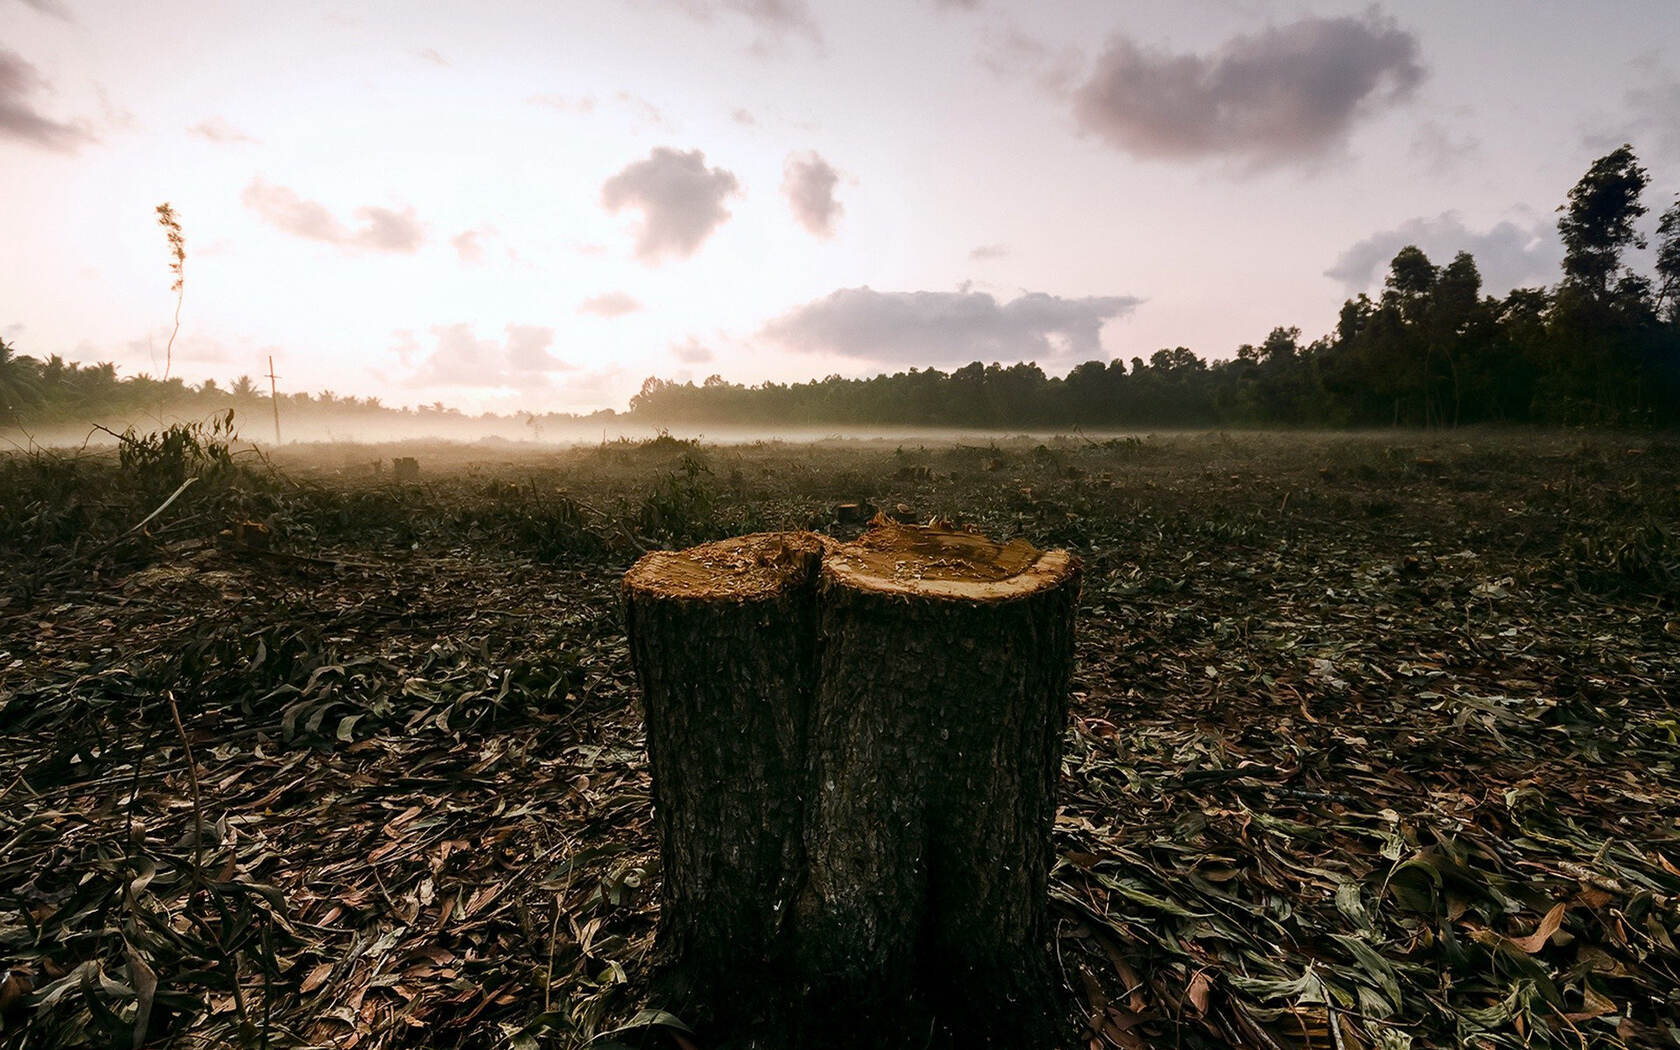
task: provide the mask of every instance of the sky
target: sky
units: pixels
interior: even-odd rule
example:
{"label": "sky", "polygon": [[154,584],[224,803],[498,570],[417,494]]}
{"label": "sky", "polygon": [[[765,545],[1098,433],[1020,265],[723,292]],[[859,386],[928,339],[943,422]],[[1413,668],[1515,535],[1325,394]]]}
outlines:
{"label": "sky", "polygon": [[[1318,0],[510,0],[329,3],[159,0],[0,0],[0,334],[20,352],[221,383],[265,372],[271,355],[282,387],[493,411],[623,409],[646,377],[754,383],[1028,360],[1057,375],[1083,360],[1140,357],[1179,345],[1222,359],[1281,324],[1324,335],[1348,296],[1378,289],[1395,250],[1415,242],[1439,262],[1471,250],[1490,294],[1557,280],[1556,208],[1593,159],[1628,141],[1651,173],[1651,222],[1680,189],[1680,21],[1673,0],[1412,0],[1379,4]],[[157,204],[171,203],[186,241],[180,334],[165,361],[176,302]]]}

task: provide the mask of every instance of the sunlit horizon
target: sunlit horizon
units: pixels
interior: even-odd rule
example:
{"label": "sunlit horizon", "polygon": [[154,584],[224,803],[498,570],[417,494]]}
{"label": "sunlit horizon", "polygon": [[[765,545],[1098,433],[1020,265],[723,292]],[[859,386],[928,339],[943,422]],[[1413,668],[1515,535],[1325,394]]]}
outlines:
{"label": "sunlit horizon", "polygon": [[[1395,249],[1415,242],[1439,262],[1471,250],[1490,294],[1557,281],[1556,207],[1593,156],[1630,141],[1652,172],[1650,223],[1679,187],[1680,34],[1665,4],[1571,5],[1315,2],[1284,8],[1212,0],[1123,11],[1093,0],[1056,7],[982,0],[846,5],[705,0],[500,5],[474,14],[355,8],[0,0],[0,148],[11,206],[0,217],[12,262],[0,292],[0,335],[20,353],[222,385],[275,368],[282,392],[327,390],[397,405],[444,403],[470,413],[623,411],[646,377],[756,384],[1031,360],[1058,376],[1085,360],[1133,359],[1176,345],[1222,360],[1281,324],[1324,335],[1347,297],[1378,289]],[[169,201],[187,242],[181,331],[166,361],[174,305],[167,247],[153,210]]]}

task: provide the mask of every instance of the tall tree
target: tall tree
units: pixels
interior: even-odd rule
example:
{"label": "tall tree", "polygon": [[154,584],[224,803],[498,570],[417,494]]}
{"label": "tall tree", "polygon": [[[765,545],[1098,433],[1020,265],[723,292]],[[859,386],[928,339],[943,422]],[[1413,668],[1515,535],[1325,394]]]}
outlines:
{"label": "tall tree", "polygon": [[[1461,420],[1473,349],[1473,334],[1483,310],[1480,298],[1481,277],[1471,253],[1461,251],[1440,273],[1430,298],[1427,365],[1437,421],[1457,425]],[[1440,365],[1445,366],[1450,387],[1451,413],[1433,391]]]}
{"label": "tall tree", "polygon": [[1410,421],[1428,425],[1434,421],[1429,387],[1430,347],[1426,323],[1440,270],[1418,246],[1406,244],[1392,259],[1381,302],[1381,323],[1370,331],[1369,363],[1374,385],[1392,400],[1392,425]]}
{"label": "tall tree", "polygon": [[1640,166],[1630,145],[1625,144],[1596,161],[1569,192],[1558,226],[1565,248],[1563,267],[1566,283],[1576,287],[1598,302],[1606,299],[1613,277],[1620,268],[1622,251],[1629,246],[1646,247],[1634,224],[1647,210],[1640,200],[1649,180],[1647,170]]}
{"label": "tall tree", "polygon": [[1662,215],[1658,227],[1658,244],[1655,268],[1657,287],[1657,301],[1659,309],[1665,308],[1666,318],[1672,323],[1680,325],[1680,196]]}
{"label": "tall tree", "polygon": [[0,338],[0,420],[17,421],[23,409],[33,406],[40,400],[40,384],[36,360],[32,358],[14,353],[16,349]]}
{"label": "tall tree", "polygon": [[1392,260],[1389,274],[1385,280],[1386,300],[1397,305],[1407,322],[1419,320],[1439,276],[1439,270],[1422,250],[1415,245],[1406,245],[1400,249]]}

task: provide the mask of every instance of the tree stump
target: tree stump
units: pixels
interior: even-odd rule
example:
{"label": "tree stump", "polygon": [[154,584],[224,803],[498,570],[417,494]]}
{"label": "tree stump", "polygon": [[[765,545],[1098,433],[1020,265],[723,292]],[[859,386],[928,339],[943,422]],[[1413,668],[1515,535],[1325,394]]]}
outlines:
{"label": "tree stump", "polygon": [[815,585],[824,541],[813,533],[770,533],[722,541],[679,552],[654,552],[641,559],[625,577],[632,656],[647,701],[644,706],[662,872],[661,911],[656,939],[663,964],[659,992],[682,1015],[705,1013],[725,1030],[771,1027],[775,1003],[744,992],[781,981],[776,969],[786,957],[792,903],[802,884],[806,736],[817,655]]}
{"label": "tree stump", "polygon": [[948,529],[882,524],[847,545],[805,533],[763,534],[645,557],[625,576],[631,649],[644,694],[656,819],[664,872],[658,937],[661,1005],[699,1022],[709,1046],[807,1048],[943,1046],[1032,1048],[1058,1045],[1047,957],[1047,881],[1080,568],[1071,556]]}
{"label": "tree stump", "polygon": [[864,524],[875,511],[873,507],[867,503],[848,502],[838,504],[835,509],[835,520],[841,524]]}

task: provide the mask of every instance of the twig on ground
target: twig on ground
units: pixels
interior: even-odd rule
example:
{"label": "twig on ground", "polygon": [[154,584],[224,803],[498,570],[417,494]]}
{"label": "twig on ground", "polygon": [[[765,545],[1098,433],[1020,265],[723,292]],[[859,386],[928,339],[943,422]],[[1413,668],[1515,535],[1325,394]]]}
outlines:
{"label": "twig on ground", "polygon": [[202,802],[196,768],[196,763],[187,734],[180,716],[177,702],[173,690],[164,690],[173,721],[182,743],[192,797],[195,826],[193,872],[195,880],[202,881],[202,861],[204,824]]}

